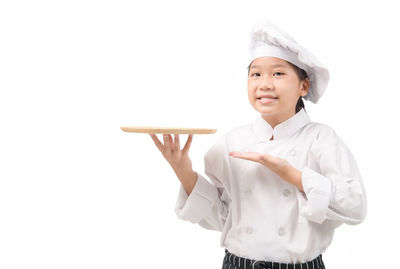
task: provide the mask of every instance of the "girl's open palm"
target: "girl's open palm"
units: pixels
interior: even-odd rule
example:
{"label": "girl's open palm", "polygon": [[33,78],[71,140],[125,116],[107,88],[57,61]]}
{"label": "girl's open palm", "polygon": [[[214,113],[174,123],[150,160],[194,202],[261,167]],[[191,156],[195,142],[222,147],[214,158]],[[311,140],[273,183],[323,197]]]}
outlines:
{"label": "girl's open palm", "polygon": [[152,138],[155,144],[162,154],[175,171],[178,170],[192,169],[192,164],[188,154],[192,140],[194,134],[189,134],[185,145],[181,151],[180,144],[179,135],[177,134],[174,135],[174,140],[172,139],[172,135],[168,134],[163,134],[164,144],[159,140],[155,134],[149,134]]}

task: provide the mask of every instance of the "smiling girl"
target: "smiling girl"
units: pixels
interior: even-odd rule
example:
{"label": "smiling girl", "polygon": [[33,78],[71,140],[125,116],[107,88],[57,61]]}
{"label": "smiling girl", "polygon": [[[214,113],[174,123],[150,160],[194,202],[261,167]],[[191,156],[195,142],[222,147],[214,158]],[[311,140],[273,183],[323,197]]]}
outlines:
{"label": "smiling girl", "polygon": [[365,192],[359,170],[351,152],[332,128],[324,124],[312,122],[304,108],[303,98],[316,104],[323,93],[329,80],[328,70],[310,53],[280,28],[269,22],[253,27],[250,45],[251,58],[248,70],[248,96],[250,104],[260,114],[252,123],[234,128],[220,137],[205,155],[205,173],[211,181],[199,173],[194,172],[188,154],[192,139],[190,134],[183,149],[180,148],[179,136],[164,135],[164,145],[159,141],[156,135],[150,134],[156,145],[173,169],[181,183],[175,212],[179,218],[196,223],[207,229],[221,231],[221,245],[225,250],[222,268],[325,268],[322,256],[332,241],[335,228],[344,223],[354,225],[365,220],[367,207]]}

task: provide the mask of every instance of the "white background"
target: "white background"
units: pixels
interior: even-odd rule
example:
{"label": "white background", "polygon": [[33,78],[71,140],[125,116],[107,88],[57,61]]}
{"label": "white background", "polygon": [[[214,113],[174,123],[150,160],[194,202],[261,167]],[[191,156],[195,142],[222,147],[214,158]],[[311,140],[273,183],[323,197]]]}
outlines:
{"label": "white background", "polygon": [[[399,164],[398,120],[399,94],[398,70],[400,65],[398,31],[396,27],[400,22],[396,1],[234,1],[18,1],[0,1],[0,268],[221,268],[224,253],[219,241],[220,233],[178,219],[174,212],[179,183],[172,170],[147,134],[122,133],[120,125],[148,125],[217,128],[217,134],[194,136],[190,154],[194,170],[203,174],[203,156],[219,135],[236,126],[250,123],[258,116],[247,100],[248,39],[251,25],[265,17],[281,26],[329,68],[331,79],[325,94],[318,104],[305,103],[312,121],[325,123],[334,128],[354,154],[362,174],[368,198],[368,217],[361,225],[339,227],[324,257],[327,268],[380,268],[397,265],[399,233]],[[181,136],[182,144],[188,136]]]}

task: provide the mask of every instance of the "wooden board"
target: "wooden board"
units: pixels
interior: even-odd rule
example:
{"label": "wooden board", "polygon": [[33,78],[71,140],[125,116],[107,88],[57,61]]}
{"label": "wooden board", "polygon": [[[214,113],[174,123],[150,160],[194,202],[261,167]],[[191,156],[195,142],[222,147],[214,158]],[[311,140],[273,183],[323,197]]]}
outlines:
{"label": "wooden board", "polygon": [[135,126],[122,126],[124,127],[120,127],[122,131],[127,132],[139,133],[168,134],[209,134],[216,133],[217,129],[199,128],[190,128],[168,127],[155,127]]}

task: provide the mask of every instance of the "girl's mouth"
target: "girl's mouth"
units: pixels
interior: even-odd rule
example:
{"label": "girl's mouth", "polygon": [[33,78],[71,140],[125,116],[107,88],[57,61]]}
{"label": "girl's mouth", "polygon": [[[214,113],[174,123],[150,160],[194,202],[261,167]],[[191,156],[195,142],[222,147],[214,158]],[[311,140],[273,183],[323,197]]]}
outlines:
{"label": "girl's mouth", "polygon": [[262,104],[268,104],[273,102],[277,99],[278,99],[277,97],[273,98],[261,97],[263,98],[257,98],[257,102],[261,103]]}

